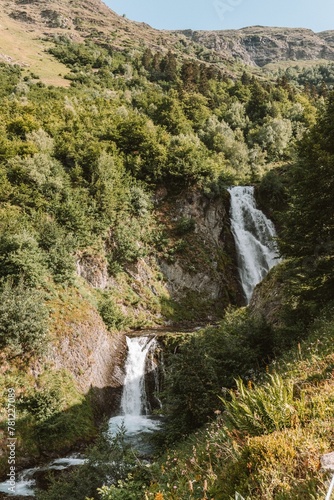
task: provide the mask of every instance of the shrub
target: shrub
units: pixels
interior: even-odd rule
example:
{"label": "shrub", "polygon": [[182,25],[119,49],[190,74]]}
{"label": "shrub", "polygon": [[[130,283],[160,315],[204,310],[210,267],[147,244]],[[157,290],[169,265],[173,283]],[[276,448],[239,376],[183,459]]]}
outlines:
{"label": "shrub", "polygon": [[111,296],[106,293],[104,293],[99,301],[98,305],[98,309],[101,316],[104,322],[108,328],[113,329],[119,329],[125,326],[127,322],[126,317],[122,313],[120,309]]}
{"label": "shrub", "polygon": [[195,230],[196,224],[194,219],[190,217],[182,216],[177,222],[175,230],[176,234],[181,236],[188,233],[192,232]]}
{"label": "shrub", "polygon": [[31,233],[24,229],[20,230],[15,234],[11,232],[15,230],[15,226],[11,230],[3,232],[0,236],[0,277],[6,277],[11,276],[16,283],[22,278],[27,285],[31,286],[35,286],[44,282],[47,272],[45,258],[38,246],[36,239]]}
{"label": "shrub", "polygon": [[17,285],[8,282],[4,284],[0,293],[0,348],[7,347],[13,356],[34,352],[39,353],[45,348],[48,325],[48,313],[44,303],[42,294],[38,291],[27,288],[21,283]]}

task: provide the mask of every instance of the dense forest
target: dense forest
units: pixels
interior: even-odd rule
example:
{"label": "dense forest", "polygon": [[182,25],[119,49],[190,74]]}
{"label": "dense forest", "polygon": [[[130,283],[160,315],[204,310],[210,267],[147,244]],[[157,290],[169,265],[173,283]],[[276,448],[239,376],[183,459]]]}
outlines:
{"label": "dense forest", "polygon": [[[1,390],[16,385],[20,436],[17,453],[39,459],[48,450],[57,453],[91,441],[88,463],[37,494],[37,499],[178,499],[215,498],[257,498],[262,499],[323,498],[327,478],[319,468],[319,455],[333,450],[334,386],[333,382],[334,196],[334,123],[333,64],[302,70],[297,68],[259,76],[244,68],[232,74],[205,62],[150,50],[118,52],[92,42],[78,43],[59,36],[50,52],[68,67],[68,88],[45,86],[36,75],[14,65],[0,63],[0,180],[0,354],[2,361]],[[210,202],[227,197],[226,187],[238,184],[255,184],[258,203],[276,222],[281,261],[261,284],[248,307],[235,308],[239,300],[225,300],[212,325],[190,335],[178,333],[164,340],[166,376],[162,399],[166,423],[158,443],[161,452],[149,466],[129,450],[121,434],[109,443],[98,437],[100,424],[89,396],[81,393],[70,375],[47,364],[47,353],[58,340],[67,316],[70,322],[93,309],[113,337],[119,331],[175,322],[204,320],[200,308],[168,299],[160,287],[164,277],[155,269],[155,289],[141,297],[142,312],[137,314],[138,295],[134,294],[130,268],[140,259],[183,260],[188,267],[203,264],[206,254],[194,255],[195,221],[190,217],[169,217],[168,203],[197,191]],[[93,287],[78,272],[78,261],[84,258],[92,262],[105,261],[114,287]]]}

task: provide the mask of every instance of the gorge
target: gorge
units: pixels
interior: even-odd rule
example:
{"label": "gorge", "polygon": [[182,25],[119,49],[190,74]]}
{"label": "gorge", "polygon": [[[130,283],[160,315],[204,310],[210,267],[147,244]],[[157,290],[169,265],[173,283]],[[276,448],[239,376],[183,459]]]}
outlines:
{"label": "gorge", "polygon": [[[125,375],[120,403],[119,414],[110,418],[108,425],[108,432],[112,438],[123,429],[126,439],[141,454],[150,453],[149,434],[159,429],[161,424],[158,416],[153,416],[149,400],[158,401],[158,394],[147,394],[145,380],[148,374],[158,371],[158,367],[154,358],[154,353],[157,348],[157,341],[155,336],[148,337],[144,335],[137,337],[126,337],[127,352],[124,369]],[[274,241],[275,231],[273,224],[256,206],[254,195],[254,188],[250,186],[239,186],[228,189],[232,200],[230,211],[232,232],[234,236],[238,257],[240,280],[248,303],[256,285],[260,282],[275,263],[277,251]],[[41,472],[41,468],[27,469],[21,473],[16,493],[8,496],[34,496],[34,474]],[[77,459],[72,456],[58,459],[42,469],[46,471],[51,470],[56,467],[58,462],[64,469],[84,462],[83,458]],[[8,484],[5,482],[0,484],[0,492],[6,493]],[[153,390],[158,391],[157,383]]]}
{"label": "gorge", "polygon": [[[333,352],[334,338],[333,279],[334,190],[333,161],[334,73],[332,31],[317,34],[303,28],[254,27],[225,31],[161,31],[117,15],[99,0],[0,0],[0,423],[0,480],[8,475],[8,423],[14,402],[16,407],[16,480],[21,492],[35,481],[37,500],[129,500],[172,500],[206,498],[229,500],[237,495],[258,500],[289,498],[325,498],[328,480],[318,457],[333,450]],[[147,467],[148,451],[142,430],[147,426],[148,441],[158,440],[161,451]],[[55,480],[45,484],[44,469],[50,466]],[[131,440],[139,455],[126,451]],[[116,428],[128,434],[117,441]],[[101,430],[108,420],[108,441]],[[68,463],[68,472],[57,474]],[[74,455],[85,451],[85,458]]]}

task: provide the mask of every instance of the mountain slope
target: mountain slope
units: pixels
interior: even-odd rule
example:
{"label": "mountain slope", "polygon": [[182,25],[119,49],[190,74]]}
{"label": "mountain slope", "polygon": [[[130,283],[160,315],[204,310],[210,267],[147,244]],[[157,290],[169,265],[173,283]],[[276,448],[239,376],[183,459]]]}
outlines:
{"label": "mountain slope", "polygon": [[100,0],[55,0],[51,2],[44,0],[0,0],[0,60],[18,64],[36,74],[47,84],[67,86],[69,82],[62,77],[68,70],[47,52],[55,38],[65,37],[78,42],[90,40],[102,45],[107,45],[115,50],[125,51],[142,50],[147,46],[154,52],[166,52],[170,50],[182,58],[198,59],[203,62],[225,68],[232,65],[237,61],[249,66],[262,67],[272,62],[287,61],[303,61],[334,60],[334,31],[328,31],[317,34],[308,29],[296,28],[274,28],[257,26],[244,28],[239,30],[213,31],[177,31],[157,30],[144,23],[135,22],[118,15]]}
{"label": "mountain slope", "polygon": [[[69,2],[62,0],[55,0],[51,2],[44,0],[0,0],[0,60],[7,62],[17,63],[37,73],[46,84],[66,85],[66,81],[58,76],[67,70],[46,53],[51,44],[52,40],[58,37],[65,37],[78,42],[88,39],[100,44],[107,45],[116,50],[138,50],[147,47],[156,52],[165,52],[170,49],[179,54],[184,52],[185,47],[190,46],[187,56],[196,56],[197,45],[184,35],[176,32],[159,31],[146,24],[134,22],[116,14],[100,0],[73,0]],[[37,63],[42,60],[42,64]]]}
{"label": "mountain slope", "polygon": [[238,59],[244,63],[249,65],[262,67],[272,62],[290,60],[294,61],[315,60],[319,59],[334,60],[334,34],[332,31],[316,34],[312,30],[299,28],[277,28],[256,26],[236,30],[216,31],[193,31],[189,30],[181,32],[192,40],[218,53],[223,54],[227,58]]}

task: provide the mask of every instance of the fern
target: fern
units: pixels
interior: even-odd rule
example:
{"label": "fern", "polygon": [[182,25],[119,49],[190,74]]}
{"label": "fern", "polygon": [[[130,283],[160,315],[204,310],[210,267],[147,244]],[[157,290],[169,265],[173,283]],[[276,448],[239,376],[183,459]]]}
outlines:
{"label": "fern", "polygon": [[230,391],[230,401],[220,398],[224,402],[225,408],[225,421],[228,427],[253,435],[262,435],[293,426],[296,421],[297,413],[293,400],[293,386],[291,382],[284,381],[280,375],[269,375],[269,381],[261,387],[251,388],[247,388],[244,384],[241,379],[236,380],[237,387],[237,391]]}

